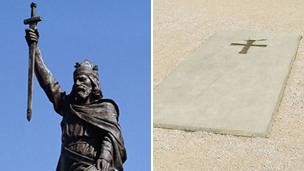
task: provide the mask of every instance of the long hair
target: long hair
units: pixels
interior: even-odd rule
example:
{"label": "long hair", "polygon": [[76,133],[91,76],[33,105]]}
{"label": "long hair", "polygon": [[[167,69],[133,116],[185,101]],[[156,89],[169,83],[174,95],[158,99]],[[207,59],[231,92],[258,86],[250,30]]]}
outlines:
{"label": "long hair", "polygon": [[103,98],[103,95],[99,84],[99,80],[96,86],[96,82],[91,79],[91,77],[89,77],[91,81],[92,85],[91,100],[93,102],[99,100]]}

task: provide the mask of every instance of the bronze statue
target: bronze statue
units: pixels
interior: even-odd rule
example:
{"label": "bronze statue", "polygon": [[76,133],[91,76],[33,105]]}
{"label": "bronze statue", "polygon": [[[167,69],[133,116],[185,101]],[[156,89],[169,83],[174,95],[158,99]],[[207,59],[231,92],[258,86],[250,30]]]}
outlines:
{"label": "bronze statue", "polygon": [[[52,103],[55,111],[62,116],[61,126],[62,132],[62,145],[60,158],[57,167],[56,171],[123,171],[123,164],[127,158],[123,139],[118,121],[119,115],[118,105],[112,99],[104,99],[102,93],[99,82],[98,67],[87,60],[80,63],[76,63],[73,75],[74,83],[70,95],[61,90],[60,86],[46,66],[43,61],[40,49],[36,46],[34,60],[34,65],[35,73],[41,87],[45,92],[47,96]],[[38,43],[39,36],[37,28],[26,29],[26,40],[29,46]]]}

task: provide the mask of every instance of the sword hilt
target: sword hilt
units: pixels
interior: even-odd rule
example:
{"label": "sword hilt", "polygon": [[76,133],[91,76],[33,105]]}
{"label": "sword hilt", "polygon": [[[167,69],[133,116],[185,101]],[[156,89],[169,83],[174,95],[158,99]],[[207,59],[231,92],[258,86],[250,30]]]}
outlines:
{"label": "sword hilt", "polygon": [[37,4],[33,2],[31,4],[31,17],[37,16],[36,15],[36,10]]}
{"label": "sword hilt", "polygon": [[24,20],[24,24],[26,25],[28,24],[30,28],[35,29],[38,22],[42,21],[42,17],[38,16],[36,16],[36,12],[37,4],[32,2],[31,5],[31,18],[26,19]]}

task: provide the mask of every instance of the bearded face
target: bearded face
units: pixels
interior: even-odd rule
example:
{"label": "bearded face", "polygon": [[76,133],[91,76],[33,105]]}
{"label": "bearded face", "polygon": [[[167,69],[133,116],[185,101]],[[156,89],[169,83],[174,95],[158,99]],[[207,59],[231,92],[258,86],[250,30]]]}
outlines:
{"label": "bearded face", "polygon": [[77,102],[81,102],[83,103],[88,102],[90,95],[92,91],[92,83],[90,79],[87,75],[83,74],[79,74],[74,78],[74,82],[73,91]]}

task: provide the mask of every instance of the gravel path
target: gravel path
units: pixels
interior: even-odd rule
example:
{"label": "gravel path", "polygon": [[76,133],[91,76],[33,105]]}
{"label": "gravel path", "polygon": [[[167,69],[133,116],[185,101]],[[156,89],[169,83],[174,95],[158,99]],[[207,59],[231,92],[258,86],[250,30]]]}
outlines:
{"label": "gravel path", "polygon": [[[303,42],[301,42],[296,59],[293,65],[279,110],[275,115],[271,133],[268,138],[250,138],[215,134],[204,132],[188,132],[155,128],[153,129],[154,143],[154,170],[157,171],[167,170],[171,171],[224,170],[279,170],[304,171],[304,51]],[[184,59],[210,36],[216,32],[224,30],[253,30],[263,32],[294,32],[303,35],[304,29],[304,0],[202,0],[154,0],[154,88]]]}

